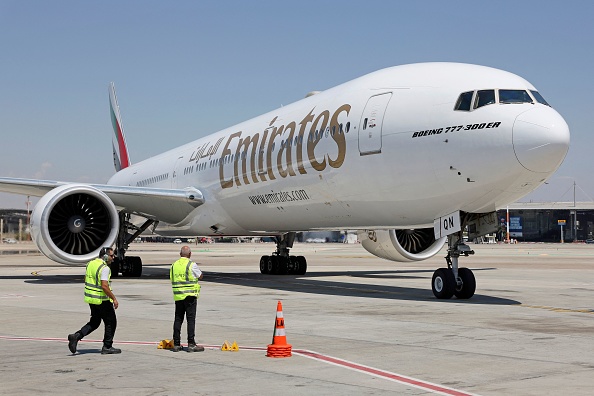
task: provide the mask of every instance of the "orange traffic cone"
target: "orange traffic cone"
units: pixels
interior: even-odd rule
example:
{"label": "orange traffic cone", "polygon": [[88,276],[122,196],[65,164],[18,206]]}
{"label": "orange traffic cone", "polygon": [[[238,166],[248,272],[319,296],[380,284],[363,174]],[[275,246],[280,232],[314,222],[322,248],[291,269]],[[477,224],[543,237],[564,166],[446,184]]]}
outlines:
{"label": "orange traffic cone", "polygon": [[268,345],[267,350],[267,357],[274,357],[278,358],[283,357],[288,357],[292,356],[291,352],[292,346],[286,342],[286,337],[284,324],[284,320],[281,301],[278,301],[275,325],[273,336],[272,344]]}

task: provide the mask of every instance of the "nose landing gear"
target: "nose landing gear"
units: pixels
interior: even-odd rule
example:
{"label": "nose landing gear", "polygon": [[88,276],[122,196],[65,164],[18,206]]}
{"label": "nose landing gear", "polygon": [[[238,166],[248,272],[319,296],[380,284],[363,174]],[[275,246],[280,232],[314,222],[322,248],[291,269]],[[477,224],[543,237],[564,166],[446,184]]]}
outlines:
{"label": "nose landing gear", "polygon": [[449,299],[454,295],[459,299],[469,299],[474,295],[476,288],[476,281],[473,272],[469,269],[464,267],[458,268],[458,258],[461,256],[468,256],[475,253],[468,245],[464,244],[462,237],[462,231],[448,236],[448,253],[445,258],[447,263],[448,268],[440,268],[435,271],[432,278],[432,291],[436,298],[441,299]]}

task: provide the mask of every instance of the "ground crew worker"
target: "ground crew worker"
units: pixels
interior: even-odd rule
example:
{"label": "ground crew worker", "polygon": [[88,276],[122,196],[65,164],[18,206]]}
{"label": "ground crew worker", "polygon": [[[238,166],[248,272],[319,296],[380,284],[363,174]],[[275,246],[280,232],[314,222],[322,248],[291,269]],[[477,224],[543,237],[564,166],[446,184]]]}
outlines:
{"label": "ground crew worker", "polygon": [[181,329],[185,316],[187,320],[187,335],[188,345],[187,352],[199,352],[204,351],[204,347],[196,345],[195,340],[195,325],[197,305],[197,300],[199,296],[200,286],[198,282],[203,276],[197,264],[190,260],[191,254],[191,250],[189,246],[182,246],[180,253],[181,258],[172,264],[170,270],[170,276],[175,304],[175,317],[173,329],[173,338],[174,344],[173,351],[177,352],[182,350],[181,343]]}
{"label": "ground crew worker", "polygon": [[119,354],[122,350],[112,347],[113,339],[117,325],[117,321],[115,311],[118,307],[118,302],[111,289],[110,283],[111,271],[109,266],[112,262],[114,258],[113,248],[105,247],[100,250],[99,257],[87,263],[86,269],[84,299],[89,305],[91,313],[90,321],[77,332],[68,335],[68,347],[73,354],[76,353],[78,341],[98,328],[102,320],[104,324],[104,331],[103,346],[100,354]]}

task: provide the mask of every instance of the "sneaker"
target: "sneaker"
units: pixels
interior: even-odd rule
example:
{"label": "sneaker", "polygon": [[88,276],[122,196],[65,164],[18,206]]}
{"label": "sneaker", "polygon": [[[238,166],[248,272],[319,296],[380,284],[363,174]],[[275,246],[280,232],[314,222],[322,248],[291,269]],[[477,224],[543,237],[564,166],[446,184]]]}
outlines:
{"label": "sneaker", "polygon": [[68,345],[69,349],[72,354],[76,353],[77,349],[77,345],[79,340],[78,336],[79,335],[75,333],[73,334],[69,334],[68,337],[68,341],[69,341]]}
{"label": "sneaker", "polygon": [[179,345],[174,345],[172,349],[170,349],[174,352],[178,352],[182,350],[183,348]]}
{"label": "sneaker", "polygon": [[112,347],[108,348],[103,347],[101,351],[101,354],[117,354],[121,353],[121,349],[115,348]]}
{"label": "sneaker", "polygon": [[189,344],[187,350],[187,352],[200,352],[204,351],[204,347],[197,345],[193,344]]}

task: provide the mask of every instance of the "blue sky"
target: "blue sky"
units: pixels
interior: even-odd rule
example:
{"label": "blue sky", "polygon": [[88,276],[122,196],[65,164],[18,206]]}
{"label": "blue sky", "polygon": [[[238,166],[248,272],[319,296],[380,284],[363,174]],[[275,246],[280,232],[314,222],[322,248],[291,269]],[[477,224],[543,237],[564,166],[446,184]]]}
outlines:
{"label": "blue sky", "polygon": [[[577,183],[577,201],[591,201],[594,196],[594,132],[591,125],[594,113],[594,23],[594,1],[374,1],[224,1],[70,1],[0,0],[0,176],[103,183],[112,175],[111,134],[107,87],[110,80],[115,82],[131,159],[135,162],[300,99],[311,90],[322,90],[375,70],[399,64],[430,61],[450,61],[480,64],[510,71],[530,81],[565,118],[571,129],[571,146],[565,162],[546,184],[524,199],[538,201],[573,201],[573,182]],[[0,208],[25,208],[25,197],[0,193]]]}

